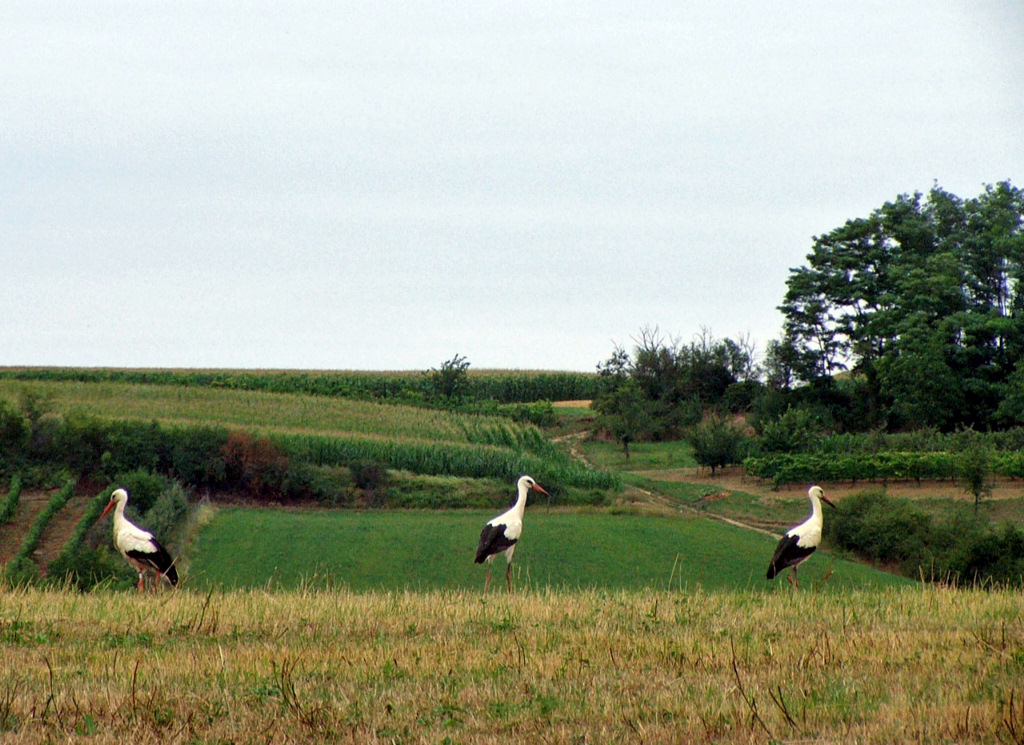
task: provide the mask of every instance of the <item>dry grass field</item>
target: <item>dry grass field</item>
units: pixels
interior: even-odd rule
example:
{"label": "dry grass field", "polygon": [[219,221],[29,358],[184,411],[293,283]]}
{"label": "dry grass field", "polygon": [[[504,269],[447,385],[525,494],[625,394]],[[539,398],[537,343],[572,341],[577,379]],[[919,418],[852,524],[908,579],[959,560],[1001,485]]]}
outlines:
{"label": "dry grass field", "polygon": [[103,591],[87,594],[17,589],[0,592],[0,739],[6,744],[53,742],[124,743],[596,743],[941,742],[1024,743],[1024,604],[1017,593],[920,587],[882,591],[724,592],[566,592],[481,595],[476,592],[378,593],[245,591],[148,595]]}

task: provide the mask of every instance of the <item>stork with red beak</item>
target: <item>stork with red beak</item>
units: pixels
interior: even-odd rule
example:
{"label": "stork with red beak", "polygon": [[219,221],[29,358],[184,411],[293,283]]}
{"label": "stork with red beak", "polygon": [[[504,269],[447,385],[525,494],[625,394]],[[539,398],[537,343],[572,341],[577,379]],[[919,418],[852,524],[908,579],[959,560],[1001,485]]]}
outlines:
{"label": "stork with red beak", "polygon": [[485,578],[485,593],[488,589],[491,564],[496,555],[504,553],[506,558],[506,577],[508,592],[511,593],[511,581],[510,577],[511,565],[515,547],[521,535],[522,527],[528,492],[532,490],[547,495],[550,499],[550,494],[527,475],[523,475],[517,482],[518,496],[512,508],[489,521],[482,530],[475,558],[475,563],[487,562],[487,570]]}
{"label": "stork with red beak", "polygon": [[826,498],[821,487],[813,485],[808,491],[812,512],[806,521],[790,529],[780,540],[767,570],[767,579],[770,580],[790,566],[793,570],[787,577],[794,588],[798,588],[797,567],[814,553],[821,541],[823,524],[822,501],[836,509],[836,505]]}
{"label": "stork with red beak", "polygon": [[160,543],[148,532],[135,525],[125,518],[124,512],[129,494],[123,489],[119,488],[114,491],[108,504],[101,514],[101,520],[112,508],[116,508],[113,519],[113,542],[115,547],[138,572],[139,576],[138,588],[140,592],[144,590],[144,573],[151,570],[156,573],[155,590],[161,576],[173,586],[177,585],[178,577],[172,558]]}

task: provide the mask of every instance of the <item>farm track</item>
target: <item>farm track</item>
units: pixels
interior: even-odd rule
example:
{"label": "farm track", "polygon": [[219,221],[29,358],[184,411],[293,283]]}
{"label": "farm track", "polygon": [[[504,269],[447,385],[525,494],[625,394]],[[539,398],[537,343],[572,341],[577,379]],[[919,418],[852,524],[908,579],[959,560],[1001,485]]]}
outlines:
{"label": "farm track", "polygon": [[37,563],[44,575],[50,562],[57,557],[70,538],[75,528],[92,500],[93,495],[89,493],[76,493],[57,514],[44,531],[39,545],[34,553],[33,558]]}
{"label": "farm track", "polygon": [[12,560],[21,547],[24,538],[40,513],[46,507],[51,495],[44,492],[22,492],[17,509],[11,521],[0,527],[0,564],[4,564]]}

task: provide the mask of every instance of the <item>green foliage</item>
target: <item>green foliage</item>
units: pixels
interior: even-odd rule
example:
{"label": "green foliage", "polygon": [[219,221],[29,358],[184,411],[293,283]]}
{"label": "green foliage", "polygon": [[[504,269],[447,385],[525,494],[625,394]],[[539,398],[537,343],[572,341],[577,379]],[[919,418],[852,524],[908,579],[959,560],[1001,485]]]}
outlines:
{"label": "green foliage", "polygon": [[596,424],[624,445],[627,453],[629,443],[634,441],[678,439],[686,428],[698,424],[707,409],[726,411],[745,411],[751,407],[762,387],[756,378],[761,374],[753,360],[753,348],[749,343],[715,339],[705,329],[688,345],[662,337],[657,328],[643,328],[640,332],[633,355],[617,346],[611,358],[597,366],[604,383],[604,391],[593,400],[593,408],[601,414]]}
{"label": "green foliage", "polygon": [[993,453],[990,445],[986,443],[980,436],[973,436],[960,455],[958,476],[962,487],[974,497],[974,509],[976,514],[982,498],[991,493],[992,487],[990,472],[992,467]]}
{"label": "green foliage", "polygon": [[881,491],[869,491],[843,499],[841,517],[826,522],[824,532],[829,544],[857,554],[873,562],[898,567],[906,576],[956,584],[995,583],[1019,587],[1024,585],[1024,533],[1019,526],[1007,523],[998,528],[976,515],[963,511],[946,521],[937,521],[916,507],[908,500],[891,498]]}
{"label": "green foliage", "polygon": [[789,407],[781,416],[763,425],[758,444],[761,451],[765,453],[796,453],[814,450],[817,442],[820,438],[820,425],[813,413],[806,409]]}
{"label": "green foliage", "polygon": [[12,519],[18,508],[22,486],[22,481],[20,476],[16,474],[11,479],[9,489],[2,505],[0,505],[0,526]]}
{"label": "green foliage", "polygon": [[[806,265],[792,269],[781,309],[785,317],[785,361],[796,378],[814,384],[833,380],[835,374],[849,368],[858,394],[852,401],[860,412],[845,423],[856,428],[912,429],[925,426],[949,430],[959,427],[985,428],[1021,423],[1019,362],[1024,356],[1024,291],[1024,193],[1007,181],[988,187],[978,197],[964,200],[935,186],[928,194],[901,195],[871,213],[815,238]],[[812,385],[805,390],[813,396],[831,387]]]}
{"label": "green foliage", "polygon": [[914,507],[910,501],[894,499],[880,490],[871,490],[852,495],[842,501],[842,514],[825,522],[824,533],[831,545],[854,552],[874,563],[900,567],[903,573],[909,576],[916,576],[918,568],[931,565],[932,555],[929,546],[932,536],[932,521],[930,517]]}
{"label": "green foliage", "polygon": [[159,475],[140,468],[126,473],[117,474],[114,479],[114,487],[124,488],[130,496],[129,506],[133,508],[139,514],[145,514],[157,501],[166,486],[166,479]]}
{"label": "green foliage", "polygon": [[710,467],[712,476],[714,476],[716,469],[741,462],[746,448],[747,438],[739,425],[727,421],[721,417],[712,415],[691,429],[686,438],[692,447],[695,460],[702,466]]}
{"label": "green foliage", "polygon": [[467,359],[456,354],[453,358],[444,362],[439,369],[432,369],[426,373],[430,391],[433,398],[451,403],[462,397],[468,389],[468,369],[470,365]]}
{"label": "green foliage", "polygon": [[20,548],[14,559],[15,564],[22,566],[26,561],[30,562],[33,553],[38,546],[46,528],[56,515],[73,495],[76,481],[69,481],[63,488],[52,496],[24,537]]}
{"label": "green foliage", "polygon": [[[345,372],[156,370],[51,368],[5,368],[0,371],[0,379],[30,381],[137,384],[185,387],[192,389],[208,388],[294,394],[365,400],[418,403],[430,397],[429,377],[417,372]],[[465,397],[474,401],[492,400],[501,403],[528,403],[545,400],[550,401],[592,399],[602,387],[597,375],[588,373],[529,371],[475,371],[468,374]]]}
{"label": "green foliage", "polygon": [[388,480],[387,470],[374,461],[364,460],[355,460],[349,465],[349,469],[353,485],[359,489],[372,492],[378,491],[386,487]]}
{"label": "green foliage", "polygon": [[146,529],[151,533],[166,547],[173,545],[173,538],[186,518],[189,507],[187,493],[180,483],[173,481],[166,481],[159,495],[151,507],[145,514],[145,521]]}

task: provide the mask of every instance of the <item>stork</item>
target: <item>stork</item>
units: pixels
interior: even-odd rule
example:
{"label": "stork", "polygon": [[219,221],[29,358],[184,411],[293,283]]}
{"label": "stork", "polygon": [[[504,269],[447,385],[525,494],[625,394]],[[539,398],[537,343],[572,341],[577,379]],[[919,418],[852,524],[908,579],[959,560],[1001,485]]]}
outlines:
{"label": "stork", "polygon": [[100,516],[101,520],[111,509],[116,507],[113,519],[113,542],[115,547],[138,572],[139,576],[138,588],[140,592],[144,590],[144,573],[150,569],[156,572],[156,580],[154,592],[161,576],[166,578],[172,586],[177,585],[178,578],[173,559],[160,543],[148,532],[135,525],[125,518],[124,511],[128,498],[127,492],[120,487],[114,491],[108,504]]}
{"label": "stork", "polygon": [[504,553],[506,560],[506,577],[508,592],[511,593],[511,581],[510,577],[511,565],[516,544],[520,537],[528,492],[532,490],[545,494],[550,498],[550,494],[528,475],[522,475],[517,482],[518,495],[515,504],[507,511],[489,521],[482,530],[475,557],[475,563],[487,562],[484,591],[486,592],[489,584],[491,563],[498,554]]}
{"label": "stork", "polygon": [[821,502],[823,501],[835,509],[836,505],[826,498],[821,487],[814,485],[807,491],[812,507],[812,512],[808,519],[787,531],[779,542],[769,565],[766,576],[768,580],[774,579],[776,575],[791,566],[792,572],[787,577],[794,588],[798,588],[797,567],[813,553],[820,543],[823,523]]}

